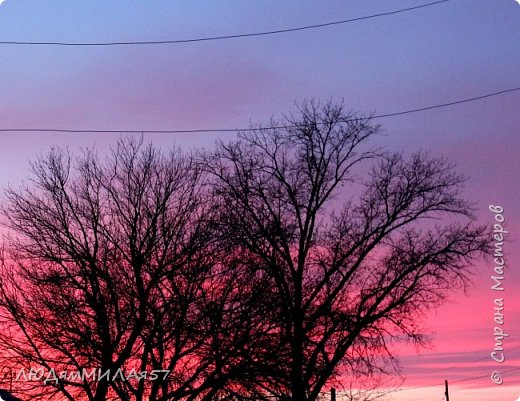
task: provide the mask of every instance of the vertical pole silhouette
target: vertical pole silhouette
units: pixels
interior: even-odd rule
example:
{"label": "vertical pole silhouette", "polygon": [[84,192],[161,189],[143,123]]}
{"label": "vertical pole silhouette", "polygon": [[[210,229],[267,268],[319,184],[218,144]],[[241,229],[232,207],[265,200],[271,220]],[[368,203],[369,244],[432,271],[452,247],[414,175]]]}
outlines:
{"label": "vertical pole silhouette", "polygon": [[331,388],[331,401],[336,401],[336,390],[335,388]]}
{"label": "vertical pole silhouette", "polygon": [[445,391],[446,401],[449,401],[449,397],[448,382],[449,381],[445,380]]}

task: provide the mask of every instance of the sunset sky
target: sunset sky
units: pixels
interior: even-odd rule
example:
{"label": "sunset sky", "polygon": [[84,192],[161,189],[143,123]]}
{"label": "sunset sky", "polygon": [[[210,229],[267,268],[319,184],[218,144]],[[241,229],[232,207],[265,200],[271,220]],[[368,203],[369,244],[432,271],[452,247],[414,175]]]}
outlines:
{"label": "sunset sky", "polygon": [[[415,10],[351,23],[274,35],[176,44],[140,46],[32,46],[0,44],[0,129],[43,128],[111,130],[168,130],[248,127],[249,122],[264,122],[274,115],[294,110],[294,104],[306,98],[343,99],[349,109],[379,115],[430,106],[520,87],[520,5],[514,0],[453,0]],[[373,144],[408,153],[421,149],[453,160],[468,179],[463,195],[475,203],[481,223],[494,223],[489,204],[503,206],[508,242],[504,245],[507,259],[503,294],[491,290],[492,260],[476,264],[474,282],[467,295],[457,293],[424,323],[433,333],[431,349],[400,348],[405,383],[391,397],[392,401],[443,400],[444,380],[450,380],[450,401],[514,401],[520,396],[520,370],[506,372],[520,366],[520,202],[520,90],[498,96],[439,109],[379,119],[385,133]],[[135,1],[5,0],[0,6],[0,41],[65,42],[109,42],[173,40],[268,31],[336,21],[412,7],[430,2],[417,0],[283,1]],[[75,150],[87,145],[103,150],[117,140],[119,133],[4,132],[0,132],[0,187],[17,186],[29,175],[29,162],[55,144]],[[233,139],[235,133],[192,133],[188,134],[145,134],[144,138],[165,149],[176,145],[188,150],[197,147],[212,147],[216,139]],[[505,298],[505,363],[496,363],[489,357],[494,345],[493,300],[497,296]],[[494,385],[489,377],[493,371],[504,372],[503,385]]]}

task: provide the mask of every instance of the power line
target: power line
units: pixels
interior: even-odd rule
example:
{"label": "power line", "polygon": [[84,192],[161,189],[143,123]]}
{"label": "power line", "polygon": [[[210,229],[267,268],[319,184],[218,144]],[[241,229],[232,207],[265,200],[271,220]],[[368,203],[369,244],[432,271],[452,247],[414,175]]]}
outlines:
{"label": "power line", "polygon": [[[403,392],[422,389],[439,387],[442,386],[442,383],[438,384],[419,386],[400,388],[395,389],[387,391],[380,391],[381,394],[387,394],[399,392]],[[490,376],[488,375],[474,376],[470,377],[449,382],[453,384],[482,379],[488,378]],[[520,370],[520,367],[515,367],[502,372],[501,375],[505,375]],[[484,358],[480,358],[475,360],[469,361],[466,363],[471,363],[480,362],[489,359],[489,356]],[[444,373],[448,370],[454,369],[458,367],[449,367],[451,368],[443,369],[437,373],[440,375]],[[520,349],[520,346],[516,346],[508,350],[512,351]],[[338,392],[341,393],[349,393],[347,392]],[[326,391],[321,393],[327,393]]]}
{"label": "power line", "polygon": [[[387,393],[390,393],[408,391],[421,389],[438,387],[443,385],[443,383],[438,384],[424,386],[421,386],[402,388],[392,390]],[[489,377],[488,373],[487,375],[475,376],[470,377],[449,382],[453,384],[476,380],[488,378]],[[519,371],[520,367],[516,367],[516,368],[509,369],[503,372],[502,371],[502,375],[514,372],[515,371]]]}
{"label": "power line", "polygon": [[[443,386],[444,382],[439,384],[435,384],[431,385],[410,387],[394,389],[389,391],[381,391],[380,394],[388,394],[398,392],[403,392],[407,391],[423,389],[428,388],[433,388]],[[482,375],[480,376],[474,376],[466,378],[453,381],[450,381],[451,384],[477,380],[490,377],[487,375]],[[516,367],[503,371],[502,374],[503,375],[516,371],[520,371],[520,367]],[[349,391],[341,391],[336,393],[339,395],[344,394],[349,394]],[[328,391],[321,391],[320,394],[328,394]]]}
{"label": "power line", "polygon": [[508,89],[479,96],[474,97],[461,100],[430,106],[399,112],[384,114],[372,117],[375,118],[382,118],[402,115],[419,112],[440,108],[446,107],[459,104],[466,103],[487,98],[499,95],[516,91],[520,90],[520,86],[516,88]]}
{"label": "power line", "polygon": [[[101,129],[71,129],[49,128],[0,128],[0,132],[46,132],[69,133],[144,133],[170,134],[183,133],[213,133],[224,132],[257,131],[279,129],[296,128],[303,127],[303,125],[287,125],[283,126],[261,127],[239,128],[217,128],[195,129],[182,129],[150,130],[141,129],[127,130]],[[475,101],[517,91],[520,91],[520,87],[516,87],[487,94],[455,101],[425,107],[390,113],[375,115],[368,117],[362,117],[346,119],[341,122],[377,119],[399,116],[409,114],[461,104]]]}
{"label": "power line", "polygon": [[[463,363],[468,364],[472,364],[480,362],[492,361],[491,360],[490,355],[467,361],[462,361]],[[446,368],[442,368],[435,372],[433,372],[429,375],[436,375],[445,374],[445,373],[454,369],[460,369],[460,367],[455,365]],[[520,345],[512,348],[507,349],[508,353],[510,353],[514,351],[520,350]],[[425,374],[425,373],[420,376],[424,378]]]}
{"label": "power line", "polygon": [[[450,382],[453,383],[458,383],[475,380],[486,378],[490,377],[488,376],[490,375],[484,375],[476,377],[471,377],[454,381]],[[515,371],[519,371],[520,369],[520,367],[516,367],[502,372],[502,375],[510,373]]]}
{"label": "power line", "polygon": [[[442,386],[442,383],[438,384],[420,386],[408,387],[395,389],[384,392],[385,394],[399,392],[415,390],[429,388],[433,388]],[[488,374],[486,375],[476,376],[460,379],[454,381],[450,381],[451,384],[453,384],[482,379],[488,378],[489,376]],[[511,373],[520,370],[520,366],[503,371],[501,374],[503,375]],[[481,358],[467,362],[467,363],[471,363],[480,362],[489,359],[489,357]],[[443,369],[438,372],[439,375],[444,373],[448,370],[453,369],[457,367],[451,367],[447,369]],[[520,349],[520,346],[512,348],[508,351],[512,351]]]}
{"label": "power line", "polygon": [[449,0],[440,0],[428,3],[406,8],[343,20],[283,29],[240,34],[217,36],[204,37],[187,39],[171,40],[138,41],[118,42],[66,42],[22,41],[0,41],[0,45],[32,45],[55,46],[113,46],[136,45],[163,45],[201,42],[232,39],[240,38],[265,36],[307,30],[322,28],[349,23],[397,14],[416,10],[448,2]]}

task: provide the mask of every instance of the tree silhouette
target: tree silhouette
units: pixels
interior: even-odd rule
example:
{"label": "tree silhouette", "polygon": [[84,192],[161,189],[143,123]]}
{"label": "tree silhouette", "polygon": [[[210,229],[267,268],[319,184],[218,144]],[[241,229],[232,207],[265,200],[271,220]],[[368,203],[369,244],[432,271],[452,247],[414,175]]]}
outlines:
{"label": "tree silhouette", "polygon": [[[255,359],[272,361],[273,350],[276,355],[274,369],[265,369],[252,362],[248,384],[260,395],[300,401],[314,400],[333,378],[358,378],[381,373],[392,359],[388,344],[403,338],[420,343],[426,341],[420,330],[420,317],[429,309],[439,304],[448,292],[467,284],[471,260],[489,249],[485,227],[474,225],[471,205],[459,197],[462,178],[447,161],[419,152],[407,158],[400,154],[378,152],[366,148],[366,143],[380,130],[368,118],[345,112],[341,103],[304,102],[298,109],[298,113],[242,133],[236,141],[229,143],[220,142],[214,154],[206,157],[205,165],[214,178],[214,194],[218,198],[220,234],[234,249],[232,254],[246,263],[251,272],[269,279],[272,288],[264,300],[273,311],[264,318],[271,324],[270,343]],[[372,167],[364,180],[355,177],[368,162]]]}
{"label": "tree silhouette", "polygon": [[35,399],[158,401],[271,400],[314,401],[328,385],[359,381],[380,384],[380,375],[396,366],[390,346],[399,341],[426,342],[420,324],[425,312],[441,303],[450,291],[467,285],[473,259],[490,250],[487,228],[476,225],[471,205],[459,196],[463,179],[449,162],[420,152],[407,157],[368,148],[370,141],[380,130],[369,118],[346,112],[340,103],[303,102],[295,114],[239,134],[237,141],[217,144],[215,150],[195,157],[175,151],[167,155],[139,141],[124,139],[103,160],[89,149],[75,159],[65,151],[55,149],[32,165],[32,179],[20,189],[9,189],[2,209],[10,235],[5,239],[0,268],[0,363],[15,372],[32,368],[73,372],[96,369],[103,373],[169,371],[156,380],[97,380],[91,377],[62,377],[43,386],[42,381],[15,381],[16,389]]}
{"label": "tree silhouette", "polygon": [[[9,189],[3,210],[12,236],[6,240],[0,282],[0,352],[2,366],[11,368],[15,377],[25,368],[25,378],[31,369],[43,369],[46,375],[39,381],[18,381],[14,384],[26,397],[102,401],[109,399],[130,400],[164,400],[210,398],[225,386],[232,372],[222,360],[235,358],[242,348],[244,334],[252,323],[240,312],[228,310],[229,303],[240,301],[236,288],[246,278],[229,276],[227,281],[221,277],[230,271],[219,266],[226,265],[225,249],[215,242],[212,232],[210,204],[205,196],[202,173],[192,158],[175,151],[166,156],[150,146],[131,139],[121,140],[104,162],[92,151],[86,151],[75,160],[67,152],[55,149],[32,165],[33,176],[29,184],[20,190]],[[93,367],[113,378],[119,368],[126,378],[131,371],[150,373],[154,370],[170,370],[167,379],[162,372],[157,380],[99,380],[100,376],[77,378],[66,377],[41,385],[49,372],[91,373]],[[210,286],[221,278],[221,285]],[[254,290],[247,297],[254,300]]]}

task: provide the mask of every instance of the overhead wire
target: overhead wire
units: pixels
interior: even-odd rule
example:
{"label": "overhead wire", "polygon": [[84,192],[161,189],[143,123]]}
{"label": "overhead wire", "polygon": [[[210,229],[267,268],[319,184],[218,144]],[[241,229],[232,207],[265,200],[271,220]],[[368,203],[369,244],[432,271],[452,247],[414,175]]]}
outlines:
{"label": "overhead wire", "polygon": [[72,46],[83,47],[104,46],[125,46],[148,45],[166,45],[191,43],[233,39],[251,37],[256,37],[280,34],[328,27],[333,26],[346,24],[359,21],[399,14],[437,5],[452,0],[440,0],[387,12],[382,12],[359,17],[316,24],[302,26],[289,28],[248,33],[213,36],[183,39],[162,40],[122,41],[98,42],[73,42],[51,41],[0,41],[0,45],[44,46]]}
{"label": "overhead wire", "polygon": [[[303,127],[303,125],[278,125],[280,126],[239,128],[215,128],[193,129],[80,129],[58,128],[23,128],[19,127],[5,128],[0,128],[0,132],[45,132],[68,133],[143,133],[169,134],[196,133],[210,133],[229,132],[260,131]],[[359,117],[342,120],[342,122],[379,119],[404,115],[442,108],[475,101],[518,91],[520,91],[520,87],[516,87],[482,95],[430,106],[383,114],[377,114],[366,117]]]}

